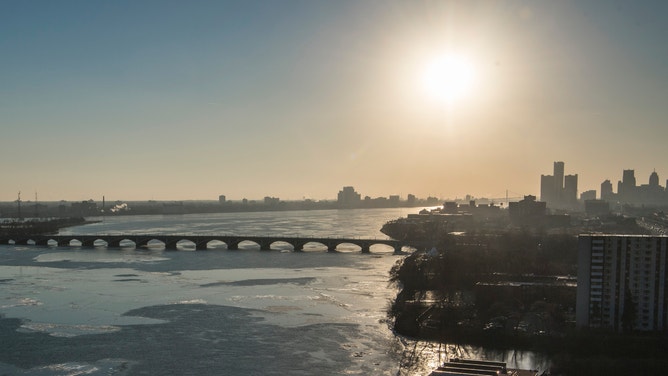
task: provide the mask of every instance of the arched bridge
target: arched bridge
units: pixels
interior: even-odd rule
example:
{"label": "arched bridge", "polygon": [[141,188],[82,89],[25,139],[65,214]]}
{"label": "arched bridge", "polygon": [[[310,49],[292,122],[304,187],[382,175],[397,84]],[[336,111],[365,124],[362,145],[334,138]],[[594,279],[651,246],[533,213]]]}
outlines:
{"label": "arched bridge", "polygon": [[163,235],[141,234],[128,234],[126,235],[38,235],[4,236],[0,237],[0,244],[30,245],[31,244],[45,246],[50,245],[69,246],[76,242],[80,243],[82,247],[91,247],[102,246],[105,242],[107,248],[119,247],[131,242],[137,248],[144,248],[150,245],[162,243],[167,250],[176,250],[178,245],[187,242],[194,244],[196,250],[205,250],[210,248],[210,243],[225,243],[228,250],[238,250],[240,242],[253,242],[262,250],[270,250],[273,244],[279,242],[287,243],[293,247],[294,251],[303,251],[305,246],[309,243],[319,244],[327,248],[328,252],[336,252],[339,245],[350,244],[360,247],[363,253],[369,253],[372,245],[386,245],[392,247],[397,254],[405,244],[397,240],[383,239],[343,238],[309,237],[263,236],[211,235]]}

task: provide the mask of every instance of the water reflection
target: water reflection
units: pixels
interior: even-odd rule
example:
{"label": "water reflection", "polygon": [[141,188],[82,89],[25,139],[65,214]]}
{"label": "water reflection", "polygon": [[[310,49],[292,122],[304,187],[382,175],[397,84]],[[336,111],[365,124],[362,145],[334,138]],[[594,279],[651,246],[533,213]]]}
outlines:
{"label": "water reflection", "polygon": [[400,375],[426,375],[450,359],[458,358],[488,360],[505,362],[509,369],[537,370],[541,372],[548,370],[551,364],[550,359],[544,354],[528,351],[488,349],[476,346],[423,341],[416,341],[401,339],[403,349],[400,370]]}

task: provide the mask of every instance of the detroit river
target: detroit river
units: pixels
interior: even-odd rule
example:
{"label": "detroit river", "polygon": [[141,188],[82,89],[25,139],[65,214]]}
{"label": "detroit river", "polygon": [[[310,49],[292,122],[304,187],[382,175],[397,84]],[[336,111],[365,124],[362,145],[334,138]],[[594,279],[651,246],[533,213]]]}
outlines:
{"label": "detroit river", "polygon": [[[393,254],[391,248],[373,247],[371,254],[361,254],[352,247],[333,254],[311,246],[308,252],[291,252],[289,247],[264,252],[246,244],[234,252],[223,247],[194,252],[186,243],[180,251],[167,251],[161,248],[132,249],[18,246],[0,245],[0,375],[314,375],[318,374],[371,375],[426,374],[440,359],[428,344],[410,344],[395,337],[385,322],[387,305],[397,292],[387,283],[389,269],[401,256]],[[385,221],[417,212],[419,208],[399,209],[341,210],[158,216],[101,217],[99,223],[62,230],[60,234],[214,234],[355,237],[386,238],[379,230]],[[522,366],[535,366],[534,356],[502,353],[482,355],[505,359],[510,356]],[[405,368],[410,347],[421,350],[418,368]],[[458,355],[480,356],[480,350],[456,347]]]}

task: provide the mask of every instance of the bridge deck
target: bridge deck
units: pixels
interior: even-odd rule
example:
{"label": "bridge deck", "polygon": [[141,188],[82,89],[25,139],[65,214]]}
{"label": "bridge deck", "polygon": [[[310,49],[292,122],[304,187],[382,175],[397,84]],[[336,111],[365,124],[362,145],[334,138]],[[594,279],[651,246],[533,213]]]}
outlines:
{"label": "bridge deck", "polygon": [[246,241],[253,242],[260,246],[260,249],[267,250],[271,249],[271,245],[277,242],[284,242],[290,244],[297,251],[301,251],[307,243],[318,243],[326,246],[328,251],[335,251],[338,246],[344,244],[352,244],[360,247],[363,252],[370,252],[371,245],[386,245],[392,247],[397,252],[401,251],[402,247],[409,245],[399,241],[390,239],[315,237],[265,236],[215,235],[177,235],[155,234],[128,234],[114,235],[101,234],[97,235],[26,235],[0,236],[0,244],[8,244],[25,245],[32,244],[45,246],[49,245],[68,246],[75,242],[80,242],[82,247],[92,247],[99,246],[101,241],[105,243],[107,247],[121,247],[121,243],[132,243],[138,248],[147,246],[151,243],[163,243],[166,249],[177,249],[177,244],[185,241],[193,243],[198,250],[204,250],[208,248],[210,242],[216,241],[225,243],[228,249],[233,250],[238,249],[240,243]]}

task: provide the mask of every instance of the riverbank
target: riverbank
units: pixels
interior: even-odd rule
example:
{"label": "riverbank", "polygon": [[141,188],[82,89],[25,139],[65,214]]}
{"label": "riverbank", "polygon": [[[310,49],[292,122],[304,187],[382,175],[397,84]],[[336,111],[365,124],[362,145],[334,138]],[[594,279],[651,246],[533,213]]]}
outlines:
{"label": "riverbank", "polygon": [[[575,330],[576,279],[560,273],[577,270],[577,249],[574,239],[568,236],[537,236],[529,234],[506,235],[486,239],[480,238],[444,239],[440,246],[443,251],[416,252],[399,261],[392,269],[389,279],[401,288],[388,312],[395,333],[412,339],[437,343],[479,346],[487,349],[529,351],[549,357],[552,374],[567,375],[602,375],[663,374],[668,366],[668,339],[664,334],[636,332],[619,333]],[[534,274],[538,270],[546,274]]]}
{"label": "riverbank", "polygon": [[54,234],[63,228],[95,223],[99,221],[91,221],[81,217],[69,217],[65,218],[57,218],[41,219],[21,220],[13,219],[0,222],[0,236],[26,235],[41,235]]}

